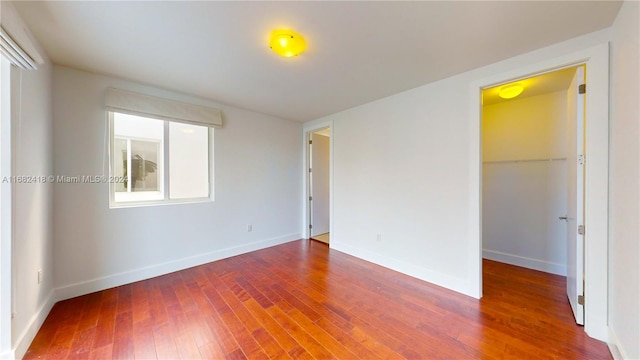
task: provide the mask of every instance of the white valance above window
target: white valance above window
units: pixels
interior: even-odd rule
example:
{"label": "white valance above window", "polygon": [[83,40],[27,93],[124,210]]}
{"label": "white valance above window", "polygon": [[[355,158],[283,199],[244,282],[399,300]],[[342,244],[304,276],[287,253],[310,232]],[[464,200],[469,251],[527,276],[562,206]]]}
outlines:
{"label": "white valance above window", "polygon": [[218,128],[222,128],[222,115],[221,110],[204,106],[185,103],[150,96],[113,88],[106,89],[105,105],[107,110],[117,112],[140,116],[149,117],[165,120],[203,126]]}

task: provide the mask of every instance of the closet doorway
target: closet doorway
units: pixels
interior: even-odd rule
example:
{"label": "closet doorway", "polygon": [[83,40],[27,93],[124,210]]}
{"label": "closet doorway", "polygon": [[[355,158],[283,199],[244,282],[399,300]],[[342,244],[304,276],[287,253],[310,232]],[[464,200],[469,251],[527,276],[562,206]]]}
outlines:
{"label": "closet doorway", "polygon": [[583,324],[584,237],[581,229],[584,222],[584,85],[584,64],[489,88],[483,90],[482,115],[482,254],[485,259],[564,276],[567,280],[567,295],[577,323]]}

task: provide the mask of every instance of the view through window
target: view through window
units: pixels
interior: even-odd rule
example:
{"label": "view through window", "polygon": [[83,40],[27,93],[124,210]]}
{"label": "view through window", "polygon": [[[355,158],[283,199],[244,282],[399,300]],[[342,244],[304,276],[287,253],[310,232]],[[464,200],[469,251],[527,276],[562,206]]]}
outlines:
{"label": "view through window", "polygon": [[112,201],[116,206],[123,204],[177,202],[210,198],[210,143],[212,131],[208,127],[155,119],[113,112],[111,116],[111,161],[110,172]]}

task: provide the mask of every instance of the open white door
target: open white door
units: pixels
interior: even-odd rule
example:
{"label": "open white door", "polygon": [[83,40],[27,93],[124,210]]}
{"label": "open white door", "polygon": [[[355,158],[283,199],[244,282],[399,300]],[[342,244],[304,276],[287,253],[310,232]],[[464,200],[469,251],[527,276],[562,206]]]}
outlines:
{"label": "open white door", "polygon": [[585,125],[584,100],[585,96],[584,75],[584,67],[580,65],[577,69],[569,89],[567,101],[568,109],[568,126],[567,130],[568,142],[567,162],[568,166],[567,213],[566,219],[567,223],[567,295],[577,323],[584,326],[584,169],[585,165],[584,148],[584,129]]}
{"label": "open white door", "polygon": [[311,187],[310,191],[311,197],[311,230],[310,232],[312,236],[328,233],[330,228],[329,225],[330,169],[330,137],[315,133],[311,133],[311,166],[310,181]]}

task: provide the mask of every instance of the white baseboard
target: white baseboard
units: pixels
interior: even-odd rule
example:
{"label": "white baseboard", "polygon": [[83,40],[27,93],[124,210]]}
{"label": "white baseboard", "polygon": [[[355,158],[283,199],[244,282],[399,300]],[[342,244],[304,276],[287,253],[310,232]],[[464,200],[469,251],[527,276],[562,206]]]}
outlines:
{"label": "white baseboard", "polygon": [[[34,338],[50,312],[56,301],[54,295],[54,289],[48,295],[42,306],[38,310],[32,317],[23,333],[18,336],[15,349],[12,352],[12,354],[8,354],[8,358],[22,359],[27,351]],[[0,358],[5,359],[4,353]]]}
{"label": "white baseboard", "polygon": [[332,241],[329,246],[333,249],[387,268],[436,285],[461,293],[468,296],[474,297],[473,288],[467,280],[453,277],[428,269],[383,255],[342,243],[338,242]]}
{"label": "white baseboard", "polygon": [[545,272],[563,276],[567,276],[567,270],[566,265],[520,256],[491,250],[483,249],[483,258],[510,264],[531,269]]}
{"label": "white baseboard", "polygon": [[615,360],[619,360],[630,359],[629,357],[620,343],[618,338],[614,330],[609,326],[609,340],[607,344],[609,348],[610,352],[612,356]]}
{"label": "white baseboard", "polygon": [[196,266],[222,259],[266,248],[301,239],[301,234],[297,233],[264,240],[198,255],[133,270],[64,286],[56,289],[56,301],[64,300],[102,290],[147,279]]}

